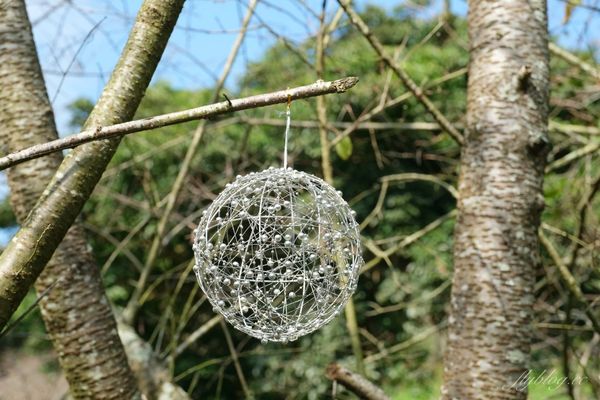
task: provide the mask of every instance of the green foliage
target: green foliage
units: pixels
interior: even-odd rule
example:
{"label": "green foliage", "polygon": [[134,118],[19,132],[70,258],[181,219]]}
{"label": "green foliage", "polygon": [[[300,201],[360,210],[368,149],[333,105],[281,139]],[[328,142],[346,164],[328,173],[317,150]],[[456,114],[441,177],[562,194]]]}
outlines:
{"label": "green foliage", "polygon": [[[234,176],[281,164],[283,127],[265,125],[251,126],[241,123],[225,125],[231,116],[223,116],[209,122],[164,238],[161,252],[152,269],[136,328],[162,354],[168,354],[182,339],[214,316],[189,271],[191,233],[202,211]],[[163,209],[197,123],[192,122],[126,137],[84,213],[93,233],[90,237],[99,265],[103,265],[107,294],[117,308],[125,306],[145,262]],[[449,300],[454,220],[450,216],[437,227],[379,261],[361,277],[354,300],[365,354],[375,354],[444,321]],[[358,222],[364,221],[378,204],[382,176],[407,172],[433,174],[456,187],[459,148],[447,135],[425,131],[378,130],[374,135],[360,128],[338,144],[332,154],[334,182],[357,213]],[[438,26],[438,21],[415,18],[413,8],[399,7],[391,15],[375,7],[367,7],[362,16],[391,54],[399,48],[398,60],[450,121],[462,122],[466,107],[466,73],[462,72],[468,61],[465,20],[452,19],[452,36]],[[298,398],[323,399],[332,385],[324,377],[325,365],[336,360],[354,368],[354,359],[343,316],[338,318],[325,328],[288,346],[264,345],[230,329],[239,352],[241,365],[251,390],[260,399]],[[342,25],[328,46],[325,79],[349,75],[360,76],[360,84],[344,95],[326,97],[329,121],[351,122],[385,98],[406,97],[371,119],[376,122],[432,122],[432,118],[395,77],[390,77],[364,38],[348,25]],[[387,249],[452,211],[456,201],[446,190],[429,182],[391,182],[381,208],[362,231],[365,241]],[[366,365],[366,374],[397,398],[437,399],[441,377],[441,339],[437,334],[407,349]],[[242,398],[241,388],[221,329],[217,326],[179,356],[173,366],[174,375],[197,398]],[[314,63],[314,40],[297,45],[305,60],[281,44],[273,45],[259,62],[252,63],[240,81],[239,97],[314,82],[317,74],[304,62]],[[547,177],[545,189],[547,206],[543,219],[569,233],[576,228],[579,216],[573,214],[573,206],[583,194],[581,182],[600,173],[597,164],[590,161],[587,167]],[[148,90],[136,117],[141,118],[205,104],[213,97],[210,89],[192,91],[173,88],[168,82],[158,82]],[[314,129],[291,129],[289,158],[294,167],[321,176],[319,133]],[[554,75],[563,77],[553,87],[553,98],[576,98],[589,83],[562,61],[552,59]],[[314,99],[292,103],[293,120],[317,120]],[[246,118],[283,120],[284,105],[239,113]],[[73,126],[81,125],[93,105],[85,99],[72,104]],[[573,109],[556,107],[552,117],[568,123],[584,123]],[[585,291],[598,291],[598,274],[587,270]],[[586,113],[599,116],[598,104],[585,103]],[[13,221],[3,204],[0,208],[0,222]],[[572,151],[578,143],[558,149],[555,158]],[[364,257],[368,263],[378,255],[366,248]],[[562,252],[571,244],[565,237],[558,240]],[[547,297],[559,301],[559,295],[552,288]],[[595,202],[592,215],[600,215],[600,204]],[[576,340],[582,343],[592,337],[586,334]],[[342,391],[339,398],[351,398]],[[329,132],[331,140],[339,133]]]}
{"label": "green foliage", "polygon": [[94,104],[90,99],[81,98],[76,100],[68,106],[68,110],[69,110],[71,114],[71,118],[69,122],[69,125],[74,128],[81,128],[87,119],[93,108]]}
{"label": "green foliage", "polygon": [[[36,303],[37,296],[33,288],[27,294],[13,315],[8,325],[10,327],[8,331],[4,332],[0,340],[0,353],[5,346],[6,348],[19,346],[31,351],[44,350],[48,350],[51,346],[46,335],[44,326],[39,309],[36,307],[31,308]],[[22,318],[17,324],[12,325],[16,320]]]}
{"label": "green foliage", "polygon": [[0,228],[12,227],[12,226],[16,225],[16,218],[14,214],[10,205],[9,198],[7,197],[2,201],[0,203]]}
{"label": "green foliage", "polygon": [[[453,223],[449,221],[405,250],[390,256],[391,268],[383,263],[362,277],[355,298],[359,325],[387,346],[410,338],[431,324],[442,321],[449,288],[441,287],[434,303],[426,296],[447,281],[451,267],[451,235]],[[368,131],[359,130],[338,144],[332,156],[335,184],[352,203],[361,222],[377,203],[380,177],[399,172],[443,173],[449,183],[457,179],[454,163],[418,158],[421,152],[459,153],[456,145],[448,139],[432,141],[430,132],[376,131],[377,150]],[[332,385],[324,377],[324,367],[334,360],[352,365],[354,360],[343,317],[339,317],[325,328],[288,346],[262,345],[232,330],[236,343],[246,343],[240,351],[250,353],[240,361],[252,391],[260,398],[281,398],[283,393],[292,398],[322,398]],[[261,126],[249,127],[237,124],[220,129],[208,129],[177,207],[178,214],[184,216],[203,209],[233,176],[280,164],[284,130],[280,127]],[[398,10],[394,17],[374,8],[367,8],[365,16],[383,42],[392,50],[407,39],[408,47],[401,55],[402,62],[418,81],[424,83],[464,67],[467,61],[466,51],[457,43],[435,33],[427,43],[419,45],[437,23],[410,18],[408,10]],[[373,106],[374,97],[383,94],[387,74],[366,41],[352,30],[343,28],[328,48],[325,79],[348,75],[360,76],[360,84],[343,96],[328,96],[326,100],[330,120],[350,121]],[[450,211],[455,201],[446,191],[430,183],[408,182],[390,186],[379,218],[364,229],[363,236],[377,240],[411,234]],[[170,298],[178,277],[173,268],[190,258],[189,231],[187,227],[172,238],[163,250],[154,271],[159,282],[147,297],[140,320],[152,341],[173,334],[170,325],[177,325],[186,292],[197,285],[188,279],[177,298]],[[176,375],[190,373],[182,380],[200,397],[240,397],[240,391],[231,364],[209,363],[195,371],[194,366],[206,360],[229,356],[220,331],[216,328],[177,360]],[[105,183],[111,190],[150,207],[156,206],[168,194],[185,148],[178,145],[119,171]],[[269,50],[260,62],[251,64],[247,74],[241,78],[242,95],[254,94],[315,81],[314,70],[279,43]],[[415,347],[407,357],[397,354],[391,363],[367,364],[367,374],[391,389],[401,382],[425,378],[426,372],[412,373],[425,365],[431,357],[437,357],[433,340]],[[146,213],[104,195],[98,197],[86,208],[94,225],[112,227],[111,232],[120,241]],[[177,90],[162,82],[150,89],[138,115],[142,117],[206,103],[210,91],[195,93]],[[126,138],[114,161],[115,168],[182,136],[189,136],[195,123]],[[314,130],[291,129],[290,158],[296,168],[321,176],[319,134]],[[433,101],[453,120],[461,119],[465,102],[465,75],[443,82],[442,89],[429,93]],[[112,300],[124,305],[124,282],[138,276],[125,256],[119,254],[106,277]],[[373,120],[384,122],[431,121],[416,99],[408,98],[377,116]],[[152,219],[127,248],[144,261],[156,218]],[[315,102],[311,100],[292,103],[293,120],[316,120]],[[245,117],[283,119],[282,106],[243,112]],[[372,304],[376,301],[381,308],[406,301],[407,307],[396,312],[375,314]],[[211,314],[209,307],[201,307],[191,318],[188,331]],[[389,97],[402,96],[406,91],[394,77],[389,86]],[[101,261],[107,258],[112,247],[96,241],[96,253]],[[314,62],[313,41],[299,45],[310,61]],[[380,351],[376,344],[363,341],[367,353]],[[464,24],[458,23],[459,34],[464,38]],[[184,246],[180,255],[175,250],[178,243]],[[386,161],[378,168],[377,157]],[[192,227],[198,217],[186,225]]]}

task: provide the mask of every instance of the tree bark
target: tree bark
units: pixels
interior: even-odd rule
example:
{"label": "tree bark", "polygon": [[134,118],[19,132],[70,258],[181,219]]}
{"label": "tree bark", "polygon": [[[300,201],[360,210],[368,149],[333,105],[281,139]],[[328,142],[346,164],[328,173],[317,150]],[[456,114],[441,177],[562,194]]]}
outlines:
{"label": "tree bark", "polygon": [[[86,242],[84,229],[79,225],[74,223],[37,281],[36,288],[40,293],[54,285],[40,303],[42,314],[74,398],[121,399],[136,397],[138,393],[136,383],[117,332],[117,326],[103,288],[100,275]],[[24,2],[20,0],[15,0],[0,10],[0,79],[0,103],[4,106],[0,112],[0,123],[4,128],[0,133],[3,151],[18,149],[40,143],[44,143],[57,138],[53,114],[47,95]],[[60,164],[62,157],[58,152],[46,157],[12,168],[8,172],[12,206],[19,221],[24,224],[27,216]],[[158,379],[152,390],[143,390],[147,398],[155,398],[162,390],[166,379]],[[181,393],[181,388],[168,388],[171,392]],[[151,350],[146,357],[153,358]]]}
{"label": "tree bark", "polygon": [[119,322],[118,327],[119,335],[126,350],[130,366],[135,376],[141,391],[147,400],[190,400],[189,395],[180,387],[172,382],[172,376],[161,360],[157,357],[149,343],[146,342],[138,336],[136,331],[129,325]]}
{"label": "tree bark", "polygon": [[[39,294],[55,282],[57,283],[40,302],[42,315],[74,398],[130,398],[138,392],[124,351],[116,331],[116,324],[102,286],[99,272],[87,250],[84,231],[78,225],[74,225],[37,281],[36,288]],[[16,0],[0,11],[0,26],[4,27],[0,33],[1,50],[0,55],[0,102],[3,106],[0,112],[0,142],[10,150],[48,141],[57,138],[53,114],[47,95],[24,2]],[[23,222],[60,164],[62,157],[58,152],[30,163],[13,168],[8,171],[8,180],[11,191],[11,204],[19,222]]]}
{"label": "tree bark", "polygon": [[533,289],[536,267],[540,261],[537,231],[543,203],[542,187],[545,159],[548,148],[547,127],[549,78],[546,5],[544,0],[523,0],[483,1],[471,0],[469,4],[468,22],[471,58],[469,72],[466,136],[461,158],[461,174],[459,182],[458,218],[455,232],[453,285],[442,399],[525,399],[527,395],[526,377],[528,372],[534,297]]}
{"label": "tree bark", "polygon": [[[0,329],[4,326],[65,235],[91,193],[117,148],[120,138],[114,138],[86,144],[75,149],[67,155],[36,205],[0,257]],[[142,98],[165,47],[185,0],[146,0],[141,7],[124,50],[110,80],[86,123],[85,128],[118,123],[132,118]]]}

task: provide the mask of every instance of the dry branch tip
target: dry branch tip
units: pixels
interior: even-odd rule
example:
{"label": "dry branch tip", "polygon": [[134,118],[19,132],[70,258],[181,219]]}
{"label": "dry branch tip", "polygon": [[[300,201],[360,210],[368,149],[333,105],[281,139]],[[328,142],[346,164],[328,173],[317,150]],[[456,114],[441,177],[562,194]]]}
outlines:
{"label": "dry branch tip", "polygon": [[352,76],[333,81],[332,84],[336,89],[337,94],[338,93],[342,93],[353,87],[358,83],[359,79],[360,78]]}

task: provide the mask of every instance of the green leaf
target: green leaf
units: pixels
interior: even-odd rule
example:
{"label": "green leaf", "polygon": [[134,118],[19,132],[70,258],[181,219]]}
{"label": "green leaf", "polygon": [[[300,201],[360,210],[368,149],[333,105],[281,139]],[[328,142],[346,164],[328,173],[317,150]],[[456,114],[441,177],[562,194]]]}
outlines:
{"label": "green leaf", "polygon": [[349,136],[345,136],[341,141],[336,144],[335,148],[336,152],[341,159],[345,160],[349,159],[352,154],[353,150],[353,145],[351,140]]}

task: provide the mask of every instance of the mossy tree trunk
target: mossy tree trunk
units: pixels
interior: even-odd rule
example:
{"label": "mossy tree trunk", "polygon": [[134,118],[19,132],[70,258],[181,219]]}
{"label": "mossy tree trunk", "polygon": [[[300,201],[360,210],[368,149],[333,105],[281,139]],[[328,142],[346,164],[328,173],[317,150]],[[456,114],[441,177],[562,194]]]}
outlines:
{"label": "mossy tree trunk", "polygon": [[543,203],[542,184],[546,154],[548,147],[547,126],[549,78],[546,3],[542,0],[471,0],[469,4],[468,24],[470,41],[470,55],[466,136],[461,158],[461,174],[459,184],[458,218],[455,233],[453,286],[442,399],[523,399],[527,398],[527,387],[521,382],[528,372],[531,337],[535,271],[540,262],[537,232]]}
{"label": "mossy tree trunk", "polygon": [[[117,326],[102,286],[100,274],[87,245],[83,229],[76,223],[69,228],[118,145],[118,139],[80,147],[70,154],[60,168],[59,179],[55,179],[34,211],[27,217],[61,163],[62,156],[57,153],[11,168],[8,172],[12,206],[23,228],[3,254],[1,264],[0,319],[4,324],[52,253],[66,232],[65,238],[35,284],[39,293],[51,288],[40,304],[44,319],[74,397],[78,398],[111,399],[137,397],[138,390],[117,332]],[[3,152],[12,151],[57,138],[53,115],[45,88],[25,7],[24,0],[15,0],[0,9],[0,105],[0,123],[3,127],[0,136]],[[183,1],[155,1],[144,2],[121,59],[108,85],[88,121],[87,126],[110,124],[130,119],[141,99],[183,5]],[[42,232],[41,237],[35,238],[35,232]],[[76,187],[85,189],[78,193]]]}

